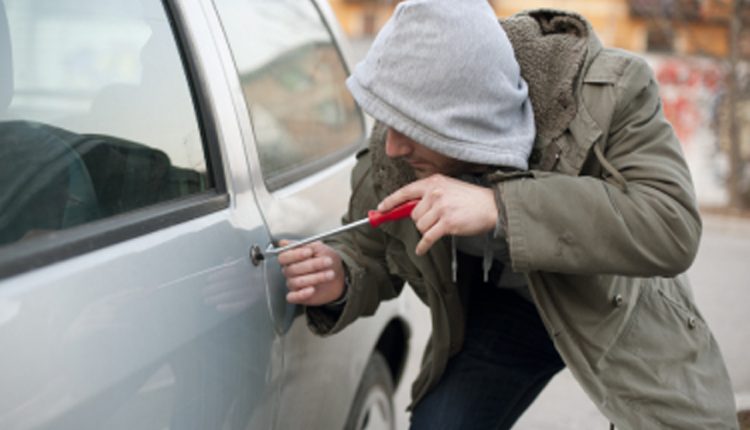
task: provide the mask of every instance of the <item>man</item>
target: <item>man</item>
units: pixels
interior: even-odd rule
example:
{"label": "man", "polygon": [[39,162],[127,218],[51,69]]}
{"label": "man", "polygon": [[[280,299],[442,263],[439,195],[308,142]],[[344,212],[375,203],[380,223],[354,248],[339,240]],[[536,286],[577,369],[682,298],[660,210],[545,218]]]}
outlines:
{"label": "man", "polygon": [[412,388],[412,427],[420,429],[510,428],[554,374],[566,365],[596,405],[620,429],[737,428],[731,387],[718,347],[693,301],[684,273],[696,254],[701,228],[690,179],[677,139],[662,114],[656,85],[646,63],[629,53],[603,48],[586,21],[576,14],[547,10],[522,13],[498,24],[486,0],[408,0],[401,3],[347,83],[361,107],[378,120],[368,150],[360,153],[352,177],[353,194],[345,221],[361,218],[374,206],[384,211],[410,199],[421,199],[409,219],[371,229],[358,229],[325,244],[315,243],[278,256],[288,280],[290,302],[305,305],[310,328],[321,335],[334,334],[359,317],[374,313],[380,301],[397,296],[406,281],[431,309],[433,331],[423,361],[423,368]]}

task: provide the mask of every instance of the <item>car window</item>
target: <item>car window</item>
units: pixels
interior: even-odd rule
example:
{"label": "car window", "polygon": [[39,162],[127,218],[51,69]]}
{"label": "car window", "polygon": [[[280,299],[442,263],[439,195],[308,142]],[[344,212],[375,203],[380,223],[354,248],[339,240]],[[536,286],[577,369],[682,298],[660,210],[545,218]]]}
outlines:
{"label": "car window", "polygon": [[325,166],[349,152],[364,139],[364,127],[362,115],[344,84],[347,72],[329,31],[315,6],[307,0],[214,0],[231,49],[238,72],[247,109],[251,117],[264,180],[270,189],[277,188]]}
{"label": "car window", "polygon": [[160,0],[4,0],[0,5],[0,168],[0,246],[200,192],[212,187],[208,174],[203,142],[183,64],[167,15]]}

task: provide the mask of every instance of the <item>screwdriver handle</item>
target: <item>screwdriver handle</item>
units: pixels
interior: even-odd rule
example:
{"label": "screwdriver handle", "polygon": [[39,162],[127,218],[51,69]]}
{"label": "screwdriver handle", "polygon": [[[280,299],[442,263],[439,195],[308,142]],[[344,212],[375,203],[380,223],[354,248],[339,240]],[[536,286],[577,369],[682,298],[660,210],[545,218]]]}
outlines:
{"label": "screwdriver handle", "polygon": [[415,206],[419,203],[419,199],[415,199],[406,202],[390,210],[382,212],[381,211],[373,210],[368,211],[368,218],[370,225],[374,228],[378,227],[382,223],[399,220],[410,216]]}

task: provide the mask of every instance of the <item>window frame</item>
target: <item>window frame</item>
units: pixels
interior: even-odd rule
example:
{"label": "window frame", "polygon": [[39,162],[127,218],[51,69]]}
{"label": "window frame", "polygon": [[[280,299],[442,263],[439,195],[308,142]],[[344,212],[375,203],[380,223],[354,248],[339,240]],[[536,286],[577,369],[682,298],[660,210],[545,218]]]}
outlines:
{"label": "window frame", "polygon": [[[361,132],[359,141],[351,143],[337,151],[304,163],[297,167],[272,178],[266,178],[263,174],[263,166],[260,166],[264,184],[270,193],[298,182],[311,175],[320,172],[357,153],[367,143],[367,126],[364,113],[358,103],[354,100],[355,108],[358,114]],[[305,0],[311,3],[317,13],[318,17],[326,32],[332,45],[336,49],[337,56],[346,76],[350,75],[351,71],[333,30],[316,0]],[[250,117],[251,127],[255,128],[251,117]]]}
{"label": "window frame", "polygon": [[[256,137],[254,121],[248,103],[243,92],[239,98],[244,105],[244,111],[252,133],[252,140],[246,140],[245,144],[253,147],[257,157],[257,165],[260,170],[260,177],[268,192],[274,192],[297,183],[334,165],[355,154],[364,147],[368,138],[367,122],[364,112],[354,99],[354,103],[359,120],[361,132],[359,140],[348,144],[337,150],[299,165],[282,173],[267,177],[262,165],[258,141]],[[351,73],[349,65],[326,15],[316,0],[303,0],[312,5],[322,26],[329,38],[330,43],[335,49],[339,63],[343,69],[345,76],[349,76]],[[233,79],[237,80],[240,90],[242,90],[241,78],[232,47],[219,11],[219,7],[214,0],[210,0],[213,7],[216,11],[222,34],[226,41],[231,57]]]}
{"label": "window frame", "polygon": [[0,279],[20,274],[150,233],[228,208],[230,201],[227,189],[216,122],[206,92],[205,76],[201,73],[197,58],[189,41],[189,35],[178,6],[174,0],[160,0],[173,34],[188,85],[200,133],[206,165],[206,175],[211,188],[205,191],[152,205],[23,241],[0,246]]}

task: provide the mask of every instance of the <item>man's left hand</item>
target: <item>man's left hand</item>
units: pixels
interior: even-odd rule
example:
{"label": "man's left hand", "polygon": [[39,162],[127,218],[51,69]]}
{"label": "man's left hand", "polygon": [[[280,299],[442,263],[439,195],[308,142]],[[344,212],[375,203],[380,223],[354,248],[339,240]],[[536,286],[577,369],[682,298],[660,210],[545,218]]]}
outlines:
{"label": "man's left hand", "polygon": [[470,236],[491,231],[495,228],[498,215],[498,209],[491,189],[472,184],[439,174],[436,174],[406,185],[385,198],[378,206],[378,211],[387,211],[411,199],[421,199],[411,214],[417,228],[423,235],[416,248],[416,255],[424,255],[437,240],[446,235]]}

